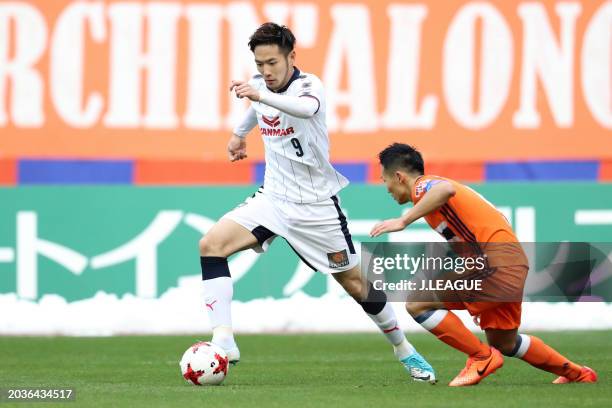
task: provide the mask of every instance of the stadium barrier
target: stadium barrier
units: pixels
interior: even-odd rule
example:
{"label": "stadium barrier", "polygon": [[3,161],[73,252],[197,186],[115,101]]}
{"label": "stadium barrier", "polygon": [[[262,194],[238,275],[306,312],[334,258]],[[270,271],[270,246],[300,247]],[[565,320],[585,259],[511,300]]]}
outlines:
{"label": "stadium barrier", "polygon": [[[6,188],[0,190],[0,307],[0,333],[83,333],[71,319],[78,319],[85,313],[97,317],[82,328],[88,333],[148,332],[206,330],[206,316],[203,305],[197,243],[201,235],[224,213],[253,193],[254,187],[163,188],[120,186],[56,186]],[[263,256],[249,250],[231,258],[230,265],[235,283],[236,307],[251,319],[237,320],[241,330],[352,330],[369,329],[357,318],[345,318],[339,312],[351,315],[358,311],[332,279],[312,271],[279,238]],[[526,242],[587,241],[612,242],[612,206],[612,191],[607,186],[588,183],[553,183],[547,184],[491,183],[473,186],[501,210],[511,222],[520,240]],[[355,241],[369,241],[368,232],[377,220],[398,215],[402,210],[387,196],[384,186],[354,185],[341,193],[342,205],[351,221],[349,227]],[[401,232],[383,238],[394,241],[429,242],[441,239],[421,221]],[[300,304],[316,312],[330,302],[337,310],[321,321],[304,311],[298,312]],[[293,317],[286,310],[277,317],[255,316],[247,310],[269,310],[272,316],[277,307],[284,304],[296,313]],[[33,313],[45,308],[59,313],[44,319],[36,318]],[[572,327],[582,327],[584,319],[552,322]],[[602,314],[601,322],[590,322],[597,327],[612,323]],[[549,328],[544,321],[531,323],[537,328]],[[579,307],[606,307],[610,305],[598,303]],[[192,320],[178,316],[183,308]],[[148,317],[147,309],[157,311]]]}
{"label": "stadium barrier", "polygon": [[[297,38],[297,66],[320,77],[326,87],[328,126],[332,136],[331,155],[336,161],[371,161],[372,154],[393,141],[404,140],[419,146],[430,162],[466,161],[567,160],[612,159],[612,96],[610,46],[611,1],[454,1],[441,8],[436,0],[405,3],[388,0],[366,0],[350,3],[332,0],[291,2],[275,1],[126,1],[90,2],[30,0],[0,3],[0,48],[8,51],[0,55],[0,101],[1,156],[13,159],[31,158],[225,160],[226,136],[248,105],[232,95],[225,86],[233,79],[249,79],[256,71],[246,41],[258,25],[270,20],[291,26]],[[258,137],[252,137],[249,148],[250,157],[263,161],[263,146]]]}

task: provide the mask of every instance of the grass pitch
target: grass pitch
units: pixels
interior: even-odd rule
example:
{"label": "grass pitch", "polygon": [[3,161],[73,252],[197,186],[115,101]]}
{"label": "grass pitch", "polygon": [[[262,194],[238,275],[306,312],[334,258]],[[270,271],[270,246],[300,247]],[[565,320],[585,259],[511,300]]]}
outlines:
{"label": "grass pitch", "polygon": [[465,357],[427,334],[409,335],[409,339],[436,369],[440,381],[436,386],[412,382],[402,367],[393,357],[391,349],[379,334],[308,335],[251,335],[238,337],[243,360],[237,366],[231,367],[225,383],[218,387],[198,387],[187,384],[180,374],[178,362],[184,350],[199,338],[192,336],[113,337],[109,338],[0,337],[0,388],[17,387],[75,387],[76,402],[17,404],[0,403],[0,406],[28,406],[157,407],[297,407],[302,406],[341,407],[488,407],[612,407],[612,331],[590,331],[586,332],[549,332],[536,334],[574,361],[591,366],[598,371],[601,381],[597,384],[552,385],[553,375],[533,368],[521,361],[506,357],[504,367],[475,387],[451,388],[446,385],[464,365]]}

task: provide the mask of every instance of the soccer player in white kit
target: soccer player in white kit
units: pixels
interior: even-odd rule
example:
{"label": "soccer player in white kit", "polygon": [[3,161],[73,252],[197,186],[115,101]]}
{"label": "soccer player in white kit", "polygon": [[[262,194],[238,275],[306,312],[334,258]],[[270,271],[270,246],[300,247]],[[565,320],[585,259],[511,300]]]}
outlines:
{"label": "soccer player in white kit", "polygon": [[294,36],[287,27],[266,22],[256,30],[249,42],[259,73],[248,82],[232,81],[231,88],[237,97],[251,99],[251,104],[242,120],[235,128],[228,144],[228,154],[231,162],[246,158],[246,135],[258,124],[264,142],[266,167],[263,187],[243,203],[223,216],[200,241],[200,251],[205,302],[213,330],[212,342],[224,348],[231,362],[238,362],[240,354],[233,335],[230,310],[233,288],[227,257],[241,250],[250,249],[264,252],[276,236],[284,238],[305,263],[315,270],[333,275],[337,282],[359,303],[392,345],[396,356],[415,380],[436,383],[434,370],[406,339],[384,292],[375,290],[369,282],[363,282],[357,256],[337,194],[349,181],[334,169],[329,160],[329,142],[325,119],[326,104],[322,82],[314,75],[301,72],[295,65]]}

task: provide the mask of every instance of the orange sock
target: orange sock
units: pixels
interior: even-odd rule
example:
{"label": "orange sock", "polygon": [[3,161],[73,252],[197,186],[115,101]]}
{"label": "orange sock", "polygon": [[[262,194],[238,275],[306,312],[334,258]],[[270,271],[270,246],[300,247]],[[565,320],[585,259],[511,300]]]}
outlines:
{"label": "orange sock", "polygon": [[[521,334],[522,342],[528,345],[521,347],[515,355],[533,366],[542,370],[550,372],[560,376],[564,376],[572,380],[576,378],[580,375],[582,367],[572,362],[568,359],[546,344],[538,337]],[[523,349],[522,354],[520,349]]]}
{"label": "orange sock", "polygon": [[474,358],[484,358],[489,356],[491,352],[489,346],[481,342],[473,333],[469,331],[458,317],[453,313],[447,310],[440,309],[426,312],[419,316],[415,317],[415,320],[432,333],[439,339],[450,346]]}

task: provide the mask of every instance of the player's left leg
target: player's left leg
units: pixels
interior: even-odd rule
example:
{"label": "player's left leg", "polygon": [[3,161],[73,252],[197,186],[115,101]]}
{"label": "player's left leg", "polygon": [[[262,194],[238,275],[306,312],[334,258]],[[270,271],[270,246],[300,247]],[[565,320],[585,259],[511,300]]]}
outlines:
{"label": "player's left leg", "polygon": [[551,347],[545,343],[538,337],[524,334],[518,334],[518,330],[510,330],[488,329],[485,330],[489,344],[498,349],[506,356],[519,358],[525,361],[531,365],[542,370],[550,372],[559,376],[553,383],[558,384],[562,384],[572,382],[581,382],[592,383],[597,381],[597,375],[595,371],[588,367],[581,366],[571,361]]}
{"label": "player's left leg", "polygon": [[405,341],[405,337],[398,325],[397,319],[393,309],[387,301],[386,295],[383,291],[375,290],[370,282],[367,282],[368,288],[363,287],[365,283],[362,279],[359,266],[355,266],[349,270],[332,274],[335,279],[345,290],[363,309],[376,324],[387,339],[395,348],[401,345],[406,345],[405,349],[399,351],[406,357],[415,350],[409,343]]}
{"label": "player's left leg", "polygon": [[423,369],[420,375],[413,375],[417,370],[408,370],[415,380],[435,382],[435,374],[431,367],[414,349],[406,339],[404,334],[399,326],[393,309],[388,303],[384,292],[375,290],[362,279],[359,266],[360,260],[350,234],[347,220],[340,207],[339,201],[335,196],[322,202],[307,204],[284,202],[278,203],[281,213],[288,214],[286,232],[283,237],[306,264],[316,271],[332,275],[340,284],[362,307],[368,316],[378,327],[392,345],[397,356],[406,365],[407,359],[420,360]]}
{"label": "player's left leg", "polygon": [[497,349],[506,356],[519,358],[537,368],[556,374],[560,376],[554,383],[579,382],[596,382],[598,375],[591,369],[574,363],[543,342],[537,337],[518,333],[521,319],[522,306],[521,302],[501,302],[496,307],[481,311],[480,320],[480,326],[485,332],[489,344]]}
{"label": "player's left leg", "polygon": [[387,301],[386,294],[382,291],[374,289],[371,283],[367,282],[368,287],[363,287],[366,283],[362,278],[359,266],[356,266],[346,271],[334,273],[333,277],[357,303],[361,306],[368,316],[377,326],[393,347],[395,355],[408,371],[414,380],[436,383],[435,372],[429,363],[420,355],[406,338],[398,323],[396,315],[392,307]]}

